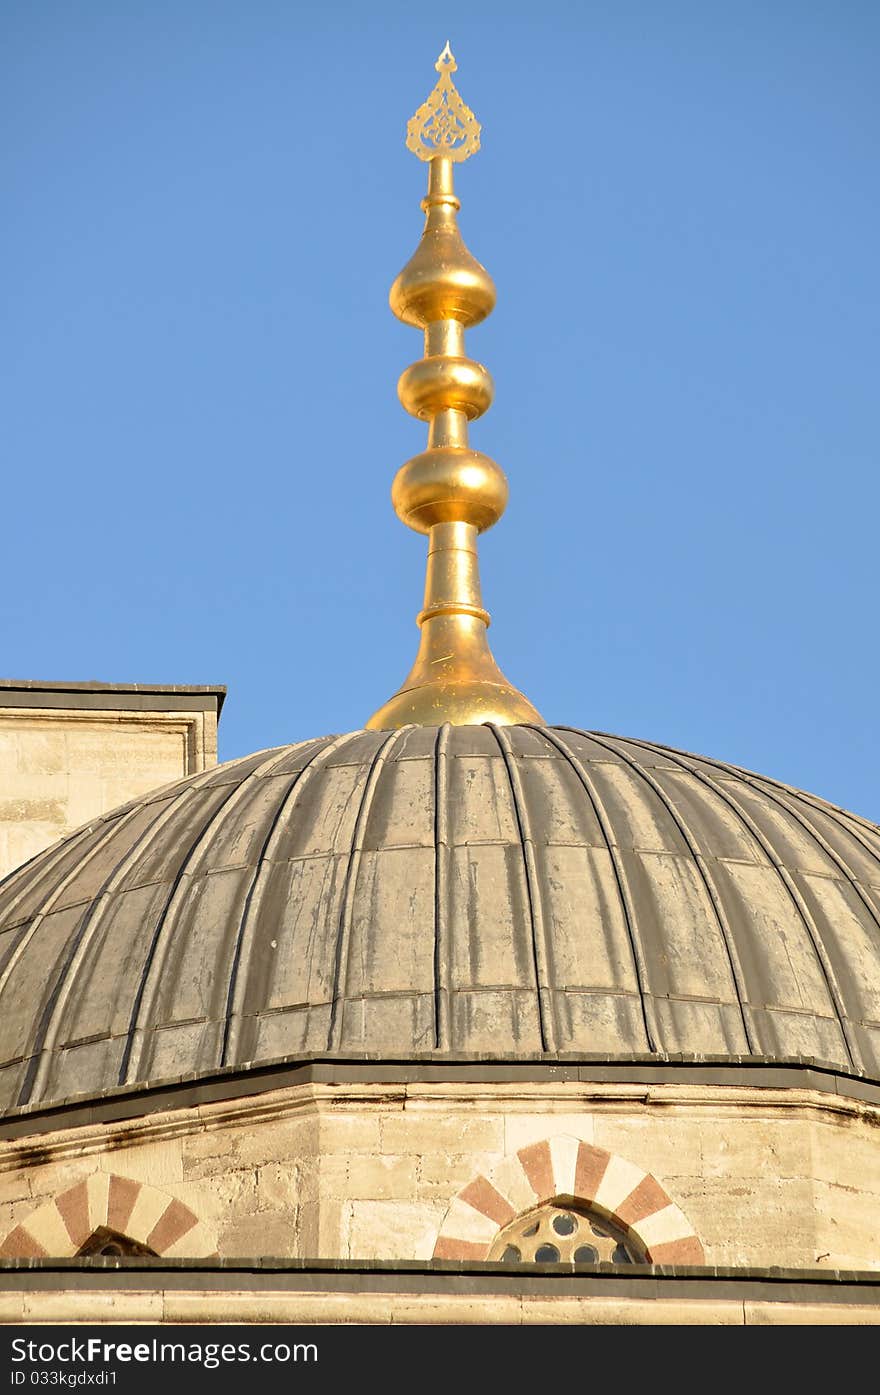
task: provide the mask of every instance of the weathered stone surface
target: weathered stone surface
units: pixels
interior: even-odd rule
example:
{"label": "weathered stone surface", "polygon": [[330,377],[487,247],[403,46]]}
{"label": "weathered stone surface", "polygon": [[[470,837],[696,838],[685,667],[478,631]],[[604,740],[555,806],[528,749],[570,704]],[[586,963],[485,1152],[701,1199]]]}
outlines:
{"label": "weathered stone surface", "polygon": [[430,1259],[445,1207],[441,1205],[426,1203],[419,1204],[375,1200],[347,1202],[350,1224],[345,1257],[360,1258],[382,1258],[392,1249],[400,1259]]}
{"label": "weathered stone surface", "polygon": [[[73,1293],[35,1292],[0,1295],[0,1322],[87,1324],[92,1323],[237,1323],[253,1325],[282,1324],[316,1326],[346,1323],[390,1324],[615,1325],[665,1325],[877,1325],[880,1321],[880,1304],[813,1302],[801,1298],[773,1301],[711,1297],[675,1300],[661,1293],[652,1298],[558,1297],[460,1293],[360,1292],[267,1290],[260,1292],[205,1286],[190,1290],[166,1289],[148,1293],[126,1290],[109,1293],[84,1290]],[[303,1339],[317,1343],[319,1362],[322,1338],[316,1333]],[[252,1340],[272,1340],[268,1333]]]}
{"label": "weathered stone surface", "polygon": [[211,768],[217,761],[217,710],[185,710],[178,695],[169,711],[124,709],[120,704],[133,698],[105,690],[106,708],[68,707],[74,693],[45,692],[45,708],[17,706],[15,691],[0,690],[0,876],[81,826],[123,803],[187,775]]}
{"label": "weathered stone surface", "polygon": [[[463,1087],[422,1086],[417,1102],[401,1109],[398,1086],[372,1088],[365,1117],[357,1115],[363,1087],[324,1086],[310,1085],[122,1123],[0,1145],[0,1242],[48,1202],[89,1179],[89,1186],[146,1187],[139,1220],[148,1235],[172,1197],[188,1208],[215,1241],[221,1255],[409,1259],[429,1258],[454,1197],[483,1176],[520,1211],[535,1204],[520,1154],[542,1159],[550,1188],[578,1196],[581,1174],[577,1140],[557,1129],[588,1117],[572,1108],[572,1086],[530,1083],[483,1086],[478,1110]],[[650,1173],[699,1238],[711,1265],[880,1268],[880,1189],[876,1190],[877,1110],[818,1092],[656,1084],[639,1106],[616,1086],[589,1085],[590,1116],[612,1162],[602,1167],[602,1195],[610,1210],[644,1207],[644,1172]],[[490,1241],[494,1224],[471,1206],[468,1214],[481,1244]],[[687,1231],[675,1213],[667,1226],[661,1209],[657,1242]],[[514,1153],[504,1151],[505,1140],[533,1139]],[[778,1169],[766,1166],[765,1153],[777,1159]],[[810,1173],[814,1153],[820,1176]]]}
{"label": "weathered stone surface", "polygon": [[466,1105],[457,1108],[448,1104],[440,1107],[415,1106],[391,1115],[381,1122],[381,1151],[394,1154],[410,1151],[424,1153],[439,1151],[503,1154],[505,1126],[503,1116],[488,1116],[475,1113]]}
{"label": "weathered stone surface", "polygon": [[586,1109],[579,1113],[550,1112],[509,1114],[505,1117],[504,1132],[504,1152],[513,1154],[527,1145],[545,1138],[551,1133],[566,1135],[591,1143],[595,1141],[595,1122],[592,1114]]}
{"label": "weathered stone surface", "polygon": [[162,1320],[164,1311],[163,1294],[132,1290],[117,1293],[92,1291],[88,1292],[54,1293],[37,1292],[24,1295],[24,1309],[23,1320],[28,1323],[64,1324],[121,1322],[132,1323],[156,1323]]}
{"label": "weathered stone surface", "polygon": [[298,1212],[295,1207],[282,1211],[263,1211],[248,1215],[233,1216],[222,1228],[220,1240],[224,1254],[233,1257],[285,1256],[296,1253]]}
{"label": "weathered stone surface", "polygon": [[880,1307],[871,1305],[803,1303],[791,1304],[753,1301],[744,1303],[745,1324],[752,1325],[876,1325],[880,1322]]}

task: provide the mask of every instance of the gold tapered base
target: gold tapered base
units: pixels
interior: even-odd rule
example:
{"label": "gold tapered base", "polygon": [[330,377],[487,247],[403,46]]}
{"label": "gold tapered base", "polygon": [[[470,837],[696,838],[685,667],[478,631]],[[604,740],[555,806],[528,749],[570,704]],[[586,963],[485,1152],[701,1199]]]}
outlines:
{"label": "gold tapered base", "polygon": [[475,725],[490,723],[503,726],[524,723],[544,724],[542,717],[520,692],[508,685],[471,682],[451,688],[440,682],[415,688],[403,688],[376,712],[366,724],[368,729],[379,730],[397,729],[406,725]]}
{"label": "gold tapered base", "polygon": [[451,725],[544,723],[540,713],[506,678],[499,668],[488,645],[485,619],[480,615],[456,612],[423,617],[419,652],[413,668],[402,686],[366,723],[368,729],[395,729],[408,724],[425,725]]}

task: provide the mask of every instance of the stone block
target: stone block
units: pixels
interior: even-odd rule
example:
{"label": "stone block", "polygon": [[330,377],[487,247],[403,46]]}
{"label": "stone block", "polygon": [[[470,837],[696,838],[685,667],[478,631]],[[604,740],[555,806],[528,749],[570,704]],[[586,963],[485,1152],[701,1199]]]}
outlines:
{"label": "stone block", "polygon": [[289,1207],[296,1204],[298,1192],[296,1171],[293,1167],[272,1163],[257,1169],[257,1201],[260,1208]]}
{"label": "stone block", "polygon": [[27,1188],[31,1194],[34,1206],[41,1204],[45,1199],[53,1198],[84,1180],[100,1167],[100,1155],[94,1154],[80,1158],[53,1155],[48,1145],[45,1149],[39,1148],[33,1150],[41,1157],[49,1157],[47,1162],[30,1163],[30,1148],[22,1149],[22,1163],[19,1175],[19,1184],[22,1189]]}
{"label": "stone block", "polygon": [[218,1253],[218,1246],[216,1229],[200,1222],[172,1243],[164,1247],[162,1251],[163,1256],[173,1258],[204,1258]]}
{"label": "stone block", "polygon": [[493,1240],[499,1228],[499,1222],[459,1197],[454,1197],[451,1202],[445,1215],[443,1227],[445,1237],[476,1244],[484,1244],[488,1246]]}
{"label": "stone block", "polygon": [[383,1118],[381,1124],[381,1151],[393,1154],[437,1152],[442,1151],[459,1154],[466,1152],[495,1154],[499,1158],[504,1152],[504,1120],[502,1116],[483,1116],[462,1111],[454,1113],[429,1110],[420,1106]]}
{"label": "stone block", "polygon": [[[347,1172],[348,1196],[352,1199],[412,1199],[416,1190],[417,1158],[411,1155],[405,1156],[383,1154],[378,1156],[363,1155],[350,1157]],[[322,1166],[322,1190],[324,1182],[325,1170]]]}
{"label": "stone block", "polygon": [[207,1224],[213,1224],[221,1228],[234,1216],[255,1214],[259,1210],[258,1183],[257,1173],[251,1169],[218,1174],[213,1178],[187,1184],[178,1184],[173,1192]]}
{"label": "stone block", "polygon": [[490,1177],[491,1182],[510,1204],[516,1213],[527,1210],[535,1205],[536,1199],[532,1184],[524,1169],[518,1155],[514,1154],[504,1158],[491,1170]]}
{"label": "stone block", "polygon": [[297,1213],[295,1209],[285,1213],[264,1211],[257,1214],[231,1216],[228,1224],[222,1228],[218,1241],[223,1257],[260,1257],[285,1258],[295,1256],[298,1250]]}
{"label": "stone block", "polygon": [[556,1135],[566,1135],[590,1143],[594,1143],[595,1121],[591,1112],[567,1113],[550,1111],[531,1114],[506,1113],[504,1123],[504,1153],[515,1153],[521,1148]]}
{"label": "stone block", "polygon": [[[354,1323],[388,1323],[391,1319],[391,1301],[386,1295],[376,1294],[269,1291],[257,1294],[249,1292],[210,1291],[198,1292],[168,1290],[164,1295],[164,1320],[169,1323],[228,1323],[304,1325]],[[318,1342],[320,1363],[321,1340],[307,1335],[303,1340]]]}
{"label": "stone block", "polygon": [[401,1259],[426,1260],[431,1257],[445,1208],[429,1203],[406,1203],[395,1201],[357,1201],[350,1204],[350,1229],[343,1257],[362,1259]]}
{"label": "stone block", "polygon": [[126,1233],[140,1243],[149,1243],[149,1238],[168,1207],[171,1197],[166,1193],[144,1186],[138,1193],[126,1223]]}
{"label": "stone block", "polygon": [[594,1145],[624,1158],[660,1179],[701,1174],[704,1139],[715,1137],[720,1122],[716,1120],[706,1121],[695,1111],[683,1116],[640,1106],[636,1113],[596,1112]]}
{"label": "stone block", "polygon": [[639,1236],[645,1244],[652,1249],[692,1235],[692,1228],[690,1222],[676,1205],[669,1205],[639,1221],[636,1228]]}
{"label": "stone block", "polygon": [[811,1176],[811,1142],[809,1125],[804,1119],[789,1119],[723,1119],[715,1129],[704,1128],[702,1151],[704,1176],[735,1174],[739,1177],[802,1178]]}
{"label": "stone block", "polygon": [[381,1152],[381,1129],[383,1117],[376,1109],[362,1116],[343,1112],[336,1107],[320,1114],[320,1146],[322,1153],[337,1152],[349,1154],[362,1153],[376,1155]]}
{"label": "stone block", "polygon": [[202,1130],[180,1139],[182,1176],[188,1181],[198,1180],[243,1165],[240,1150],[243,1139],[240,1133],[231,1128],[220,1130]]}
{"label": "stone block", "polygon": [[99,1155],[99,1164],[102,1170],[132,1179],[159,1188],[175,1184],[183,1179],[183,1169],[181,1141],[178,1137],[144,1144],[133,1143],[127,1138],[127,1146],[111,1148]]}
{"label": "stone block", "polygon": [[675,1199],[689,1219],[704,1246],[708,1264],[753,1266],[812,1267],[815,1254],[827,1246],[817,1248],[813,1187],[809,1181],[783,1180],[777,1183],[765,1178],[759,1185],[754,1179],[741,1180],[735,1176],[695,1180],[691,1193],[680,1187]]}
{"label": "stone block", "polygon": [[285,1163],[315,1156],[319,1153],[319,1126],[315,1116],[303,1115],[295,1118],[278,1118],[237,1123],[230,1126],[230,1132],[235,1134],[235,1148],[241,1164],[245,1166],[258,1166],[271,1162]]}
{"label": "stone block", "polygon": [[110,1175],[102,1172],[94,1172],[87,1178],[86,1189],[88,1216],[90,1232],[107,1223],[110,1200]]}
{"label": "stone block", "polygon": [[745,1320],[748,1325],[877,1325],[880,1321],[880,1305],[870,1305],[827,1303],[782,1303],[747,1301],[745,1305]]}
{"label": "stone block", "polygon": [[54,1257],[64,1257],[72,1255],[75,1249],[63,1219],[56,1206],[51,1203],[46,1203],[25,1218],[23,1224],[28,1234],[42,1249],[45,1254]]}
{"label": "stone block", "polygon": [[468,1154],[431,1153],[418,1158],[418,1176],[415,1196],[431,1200],[444,1197],[448,1200],[474,1177],[478,1171],[488,1171],[499,1163],[496,1155],[481,1155],[484,1163],[484,1169],[474,1165],[481,1160]]}
{"label": "stone block", "polygon": [[163,1310],[162,1294],[133,1291],[116,1292],[87,1290],[83,1289],[64,1293],[39,1291],[25,1295],[25,1321],[29,1323],[87,1323],[100,1322],[155,1323],[161,1321]]}
{"label": "stone block", "polygon": [[394,1295],[391,1300],[391,1319],[393,1323],[452,1325],[482,1325],[488,1323],[519,1325],[522,1320],[522,1300],[517,1296],[493,1295],[484,1298],[468,1294],[449,1293],[444,1295],[433,1294],[417,1295]]}
{"label": "stone block", "polygon": [[811,1173],[819,1181],[850,1185],[880,1194],[880,1144],[877,1127],[852,1117],[825,1122],[817,1122],[812,1129]]}
{"label": "stone block", "polygon": [[610,1212],[615,1211],[618,1205],[628,1197],[643,1180],[644,1170],[620,1156],[612,1156],[608,1162],[600,1180],[595,1199],[596,1203]]}
{"label": "stone block", "polygon": [[349,1179],[352,1168],[356,1168],[361,1160],[357,1157],[350,1159],[344,1156],[327,1156],[320,1159],[313,1165],[300,1169],[298,1173],[301,1188],[304,1192],[317,1193],[324,1197],[343,1201],[349,1199],[351,1192]]}
{"label": "stone block", "polygon": [[556,1195],[573,1195],[575,1191],[575,1176],[577,1169],[580,1141],[574,1137],[562,1135],[552,1135],[549,1141],[551,1164],[553,1173],[554,1191]]}
{"label": "stone block", "polygon": [[875,1193],[819,1181],[815,1187],[816,1237],[817,1254],[825,1253],[855,1255],[859,1257],[858,1268],[874,1268],[880,1265],[880,1198]]}
{"label": "stone block", "polygon": [[41,728],[35,723],[31,725],[22,723],[17,736],[14,728],[6,734],[10,737],[15,757],[15,766],[20,773],[67,773],[69,762],[66,733],[63,729]]}
{"label": "stone block", "polygon": [[351,1203],[346,1200],[322,1198],[320,1204],[303,1208],[301,1232],[301,1248],[303,1255],[308,1257],[355,1258],[375,1257],[361,1255],[351,1249],[350,1239],[351,1229]]}
{"label": "stone block", "polygon": [[24,1320],[26,1295],[22,1292],[0,1293],[0,1323],[19,1323]]}

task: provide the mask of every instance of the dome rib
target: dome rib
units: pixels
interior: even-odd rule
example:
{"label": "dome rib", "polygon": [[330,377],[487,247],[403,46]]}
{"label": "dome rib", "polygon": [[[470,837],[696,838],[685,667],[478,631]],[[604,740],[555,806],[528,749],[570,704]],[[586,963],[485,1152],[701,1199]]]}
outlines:
{"label": "dome rib", "polygon": [[[91,823],[75,831],[46,852],[35,854],[20,866],[7,873],[0,881],[0,922],[4,921],[12,927],[16,924],[15,911],[31,888],[26,875],[33,865],[39,862],[39,874],[44,878],[80,844],[87,844],[89,837],[94,831],[95,823]],[[96,823],[109,822],[114,829],[123,815],[117,810],[115,818],[112,813]],[[8,902],[4,904],[3,898],[8,892],[13,891],[17,884],[20,888],[17,895],[13,894]],[[72,865],[74,874],[79,872],[83,863],[75,861]],[[56,887],[55,892],[60,894],[62,887]]]}
{"label": "dome rib", "polygon": [[[262,899],[272,864],[269,854],[293,808],[313,775],[350,738],[344,736],[329,740],[319,741],[303,766],[293,774],[275,813],[270,822],[268,831],[263,841],[245,898],[232,956],[226,998],[226,1010],[220,1064],[227,1065],[234,1056],[238,1046],[249,977],[250,957],[253,941],[253,930],[258,922]],[[284,747],[282,761],[289,757],[289,748]]]}
{"label": "dome rib", "polygon": [[434,745],[434,932],[433,959],[434,991],[434,1043],[437,1050],[448,1050],[450,1046],[450,987],[447,968],[451,962],[451,948],[449,928],[449,901],[450,849],[448,791],[448,751],[451,725],[445,722],[438,730]]}
{"label": "dome rib", "polygon": [[[788,793],[783,794],[773,787],[776,782],[760,780],[745,776],[743,782],[760,794],[771,799],[776,805],[789,813],[835,865],[856,893],[880,932],[880,915],[861,887],[856,870],[834,849],[822,835],[800,812]],[[834,821],[849,837],[856,834],[836,817]],[[706,763],[718,768],[719,762],[707,759]],[[867,851],[871,851],[866,841],[858,838]],[[819,811],[828,815],[831,806]]]}
{"label": "dome rib", "polygon": [[569,731],[579,735],[584,734],[573,728],[559,727],[554,729],[531,726],[529,728],[541,736],[565,758],[575,774],[586,794],[601,831],[611,864],[625,921],[633,967],[639,990],[639,998],[647,1048],[653,1052],[661,1049],[659,1031],[652,998],[648,990],[648,972],[646,958],[639,939],[634,900],[607,816],[594,784],[583,763],[565,741],[555,735],[555,731]]}
{"label": "dome rib", "polygon": [[[864,1069],[864,1063],[857,1045],[852,1036],[837,979],[815,922],[787,867],[782,862],[771,841],[751,816],[720,783],[668,749],[665,753],[678,766],[694,776],[721,798],[738,817],[760,845],[774,867],[803,923],[827,985],[829,998],[834,1008],[851,1067],[861,1073]],[[648,743],[638,742],[644,748],[648,748]]]}
{"label": "dome rib", "polygon": [[[230,792],[217,808],[212,811],[192,841],[175,874],[149,944],[131,1014],[119,1074],[119,1084],[129,1083],[139,1078],[143,1052],[148,1040],[148,1024],[154,1011],[170,948],[171,939],[177,927],[177,911],[188,889],[184,881],[213,837],[223,826],[252,788],[252,783],[263,774],[269,772],[287,757],[288,747],[273,750],[270,758],[251,768],[241,781],[232,785]],[[212,769],[199,783],[203,787],[214,773]]]}
{"label": "dome rib", "polygon": [[741,963],[735,950],[731,927],[722,907],[721,899],[709,870],[687,823],[657,780],[645,769],[639,766],[609,737],[601,737],[594,733],[591,738],[598,744],[618,755],[621,760],[648,784],[666,809],[681,833],[691,854],[716,916],[721,938],[725,948],[736,993],[741,1021],[748,1049],[753,1052],[758,1045],[751,1027],[746,1009],[748,995]]}
{"label": "dome rib", "polygon": [[[0,997],[29,945],[47,916],[66,890],[83,870],[104,848],[127,822],[132,822],[138,815],[139,809],[133,809],[120,818],[111,822],[103,835],[88,851],[82,861],[75,863],[53,890],[47,892],[45,899],[37,904],[31,923],[25,922],[21,934],[15,943],[0,973]],[[67,854],[69,840],[64,840],[57,851],[53,848],[44,868],[41,862],[39,871],[47,873]],[[20,903],[28,890],[26,880],[19,895],[12,904],[12,908]],[[81,841],[90,829],[79,831],[72,836],[77,842]]]}
{"label": "dome rib", "polygon": [[537,992],[538,1020],[542,1051],[553,1051],[557,1049],[558,1033],[556,1029],[554,996],[549,964],[549,953],[541,892],[541,884],[536,865],[534,843],[532,836],[527,803],[509,737],[506,730],[487,722],[499,746],[506,770],[511,794],[512,807],[518,831],[523,863],[532,954]]}
{"label": "dome rib", "polygon": [[31,1059],[27,1068],[19,1100],[20,1105],[27,1104],[33,1093],[40,1094],[45,1085],[53,1051],[63,1019],[63,1012],[70,998],[90,943],[100,928],[102,918],[109,908],[109,898],[140,855],[154,840],[181,807],[193,801],[194,794],[209,778],[206,774],[196,778],[166,804],[160,803],[157,814],[140,833],[125,855],[113,868],[88,906],[72,938],[71,944],[42,1012]]}
{"label": "dome rib", "polygon": [[390,752],[413,727],[406,726],[391,732],[373,753],[366,782],[363,789],[353,830],[347,864],[337,933],[332,985],[332,996],[328,1029],[327,1048],[331,1051],[341,1048],[345,1001],[340,990],[347,984],[354,899],[360,867],[365,829],[378,784]]}

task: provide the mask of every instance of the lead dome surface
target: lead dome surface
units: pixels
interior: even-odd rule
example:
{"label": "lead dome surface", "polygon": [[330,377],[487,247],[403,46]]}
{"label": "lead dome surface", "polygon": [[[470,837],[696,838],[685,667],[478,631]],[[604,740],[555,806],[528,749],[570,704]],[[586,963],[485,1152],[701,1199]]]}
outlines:
{"label": "lead dome surface", "polygon": [[662,1055],[817,1060],[848,1072],[880,1075],[880,828],[823,800],[729,765],[640,741],[558,727],[444,727],[324,737],[234,760],[118,808],[35,858],[0,884],[0,1102],[7,1109],[297,1056],[375,1057],[398,1061],[437,1055],[515,1060]]}

